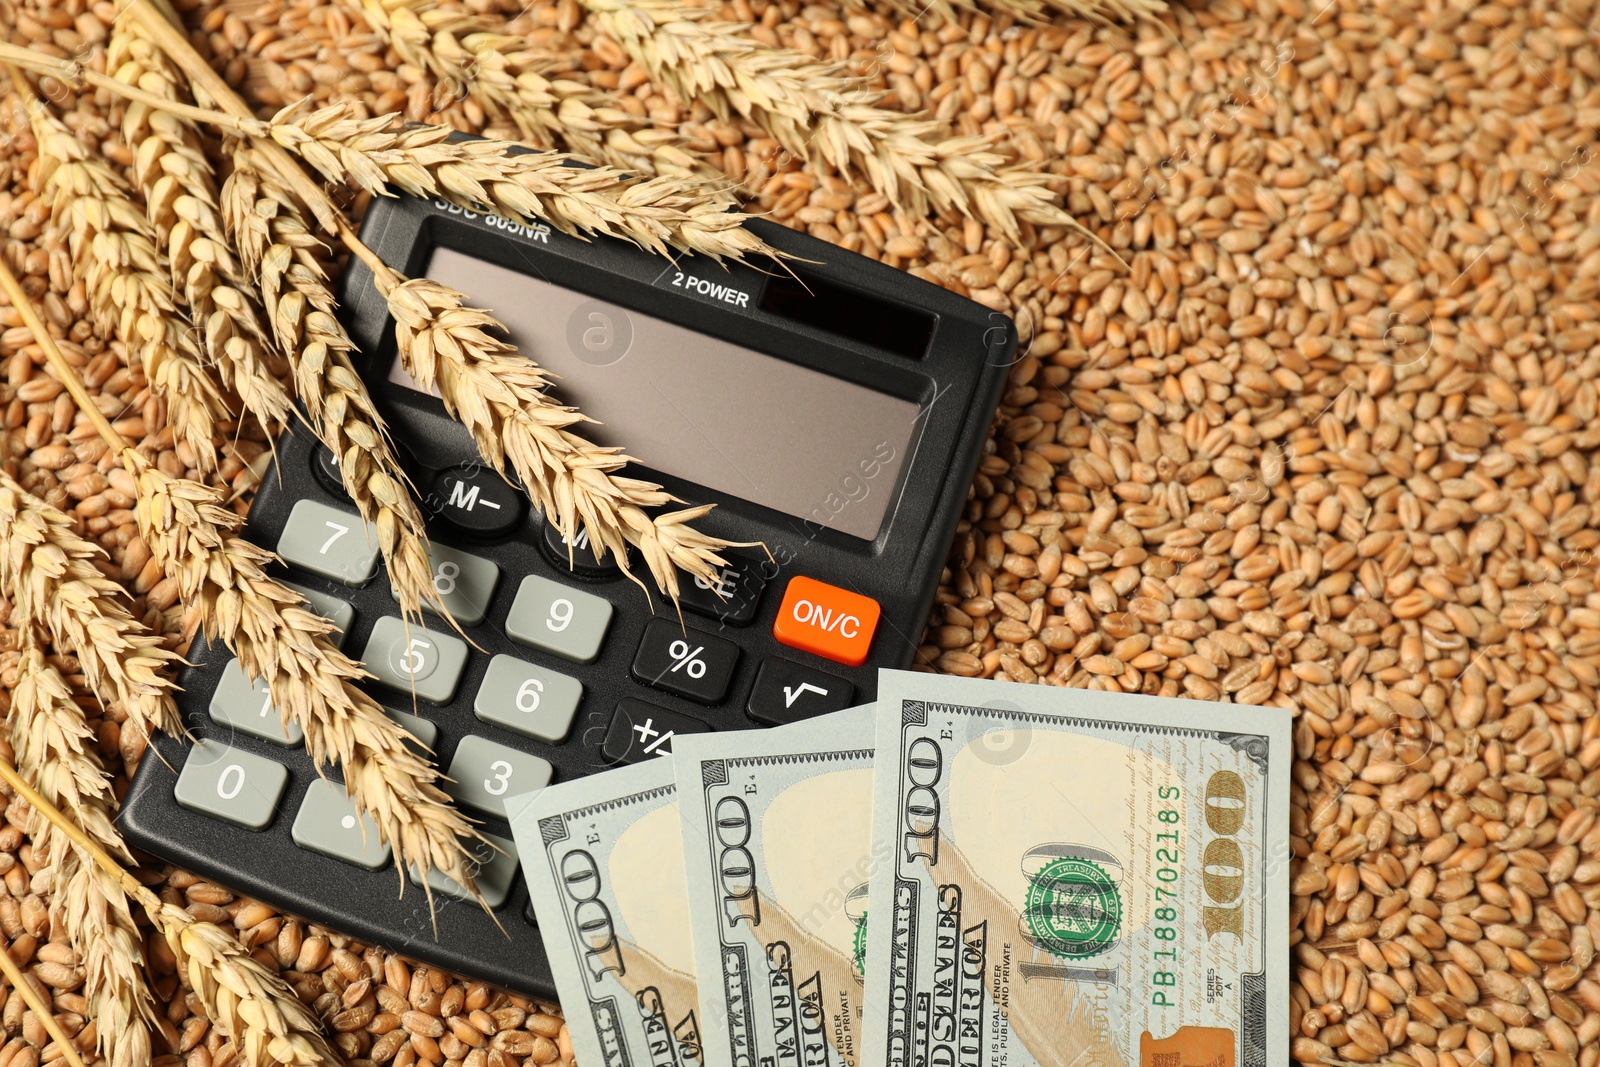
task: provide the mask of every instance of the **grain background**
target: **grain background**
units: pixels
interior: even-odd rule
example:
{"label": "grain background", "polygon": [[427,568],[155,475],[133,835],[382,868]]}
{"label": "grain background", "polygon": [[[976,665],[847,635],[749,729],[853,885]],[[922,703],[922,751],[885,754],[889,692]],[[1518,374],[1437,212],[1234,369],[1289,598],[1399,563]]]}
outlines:
{"label": "grain background", "polygon": [[[1062,230],[1026,227],[1020,247],[959,218],[919,219],[781,154],[770,140],[661,95],[571,0],[506,8],[473,2],[560,58],[554,73],[614,94],[629,111],[682,134],[776,219],[925,277],[1015,317],[1025,338],[924,638],[923,661],[942,672],[1293,707],[1296,747],[1292,809],[1292,1058],[1298,1062],[1547,1067],[1600,1064],[1600,717],[1600,591],[1596,591],[1600,338],[1600,16],[1593,2],[1215,0],[1187,5],[1161,29],[1016,26],[971,14],[906,21],[858,8],[736,1],[723,9],[766,42],[848,62],[886,89],[888,106],[928,112],[1054,175],[1071,211],[1117,249],[1131,271]],[[141,874],[170,901],[235,929],[312,1004],[352,1062],[510,1067],[570,1057],[558,1011],[411,964],[154,864]],[[355,2],[181,4],[199,43],[264,112],[304,96],[483,130],[486,116],[471,102],[445,97],[369,33]],[[109,462],[9,306],[0,306],[4,461],[29,488],[79,516],[147,616],[179,639],[191,627],[136,534],[131,480]],[[61,248],[41,239],[46,211],[27,184],[33,146],[11,95],[0,106],[0,212],[5,250],[112,418],[170,473],[198,472],[128,354],[95,334]],[[35,891],[26,809],[13,801],[0,828],[0,930],[85,1048],[92,1045],[77,963]],[[115,9],[104,1],[17,4],[10,38],[95,63]],[[227,1067],[234,1051],[196,1014],[155,941],[150,956],[171,1045],[158,1063]],[[65,98],[65,119],[89,145],[118,165],[132,161],[110,99]],[[260,426],[223,424],[220,479],[245,503],[266,456]],[[0,1067],[54,1060],[41,1027],[12,995],[0,1007]],[[81,695],[106,755],[136,757],[114,718]],[[14,683],[16,653],[0,654],[0,685]]]}

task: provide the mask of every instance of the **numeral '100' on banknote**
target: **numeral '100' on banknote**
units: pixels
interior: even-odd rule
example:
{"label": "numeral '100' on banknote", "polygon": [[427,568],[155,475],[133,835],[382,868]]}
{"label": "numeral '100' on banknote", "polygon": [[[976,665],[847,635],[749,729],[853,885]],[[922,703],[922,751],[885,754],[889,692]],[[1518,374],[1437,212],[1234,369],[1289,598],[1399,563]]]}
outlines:
{"label": "numeral '100' on banknote", "polygon": [[539,928],[563,1002],[578,1062],[591,1067],[699,1067],[702,1061],[688,905],[684,887],[682,844],[671,760],[658,759],[546,788],[510,819],[535,906]]}
{"label": "numeral '100' on banknote", "polygon": [[883,1010],[865,1014],[868,1060],[889,1067],[1267,1067],[1287,1056],[1287,840],[1289,717],[1285,711],[885,672],[880,676],[873,833],[892,842],[892,862],[874,872],[868,904],[867,1002]]}
{"label": "numeral '100' on banknote", "polygon": [[705,1062],[736,1067],[863,1067],[860,1054],[864,893],[875,858],[870,831],[874,725],[871,708],[857,708],[775,730],[711,733],[681,738],[675,750],[691,921],[699,981]]}

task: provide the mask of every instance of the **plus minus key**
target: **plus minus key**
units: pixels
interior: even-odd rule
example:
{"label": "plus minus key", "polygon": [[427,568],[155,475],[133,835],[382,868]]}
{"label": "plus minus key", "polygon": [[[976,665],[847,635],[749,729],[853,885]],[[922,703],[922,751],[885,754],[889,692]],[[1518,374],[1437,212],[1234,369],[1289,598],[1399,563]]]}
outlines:
{"label": "plus minus key", "polygon": [[670,757],[672,738],[687,733],[710,732],[710,726],[701,721],[640,700],[621,699],[614,713],[602,744],[602,754],[609,761],[616,763],[638,763],[657,756]]}

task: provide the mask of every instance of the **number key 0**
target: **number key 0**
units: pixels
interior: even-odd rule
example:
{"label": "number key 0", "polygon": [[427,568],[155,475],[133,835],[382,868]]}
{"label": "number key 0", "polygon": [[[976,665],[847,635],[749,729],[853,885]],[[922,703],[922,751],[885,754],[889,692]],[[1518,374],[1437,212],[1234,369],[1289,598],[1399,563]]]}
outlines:
{"label": "number key 0", "polygon": [[576,662],[591,662],[598,654],[612,614],[612,605],[602,598],[539,576],[530,575],[523,579],[506,622],[506,632],[512,639]]}
{"label": "number key 0", "polygon": [[276,762],[213,740],[201,739],[191,748],[175,787],[175,798],[181,806],[252,829],[261,830],[271,822],[288,779],[288,769]]}

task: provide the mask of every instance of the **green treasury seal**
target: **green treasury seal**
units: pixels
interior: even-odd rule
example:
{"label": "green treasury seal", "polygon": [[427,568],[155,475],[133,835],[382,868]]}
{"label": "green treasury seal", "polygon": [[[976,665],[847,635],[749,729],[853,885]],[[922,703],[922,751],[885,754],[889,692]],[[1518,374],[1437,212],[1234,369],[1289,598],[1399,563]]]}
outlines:
{"label": "green treasury seal", "polygon": [[852,951],[852,964],[857,976],[865,974],[865,962],[867,943],[866,913],[864,911],[861,916],[856,920],[853,934]]}
{"label": "green treasury seal", "polygon": [[1074,858],[1059,858],[1044,866],[1030,878],[1025,902],[1024,919],[1035,943],[1058,958],[1077,959],[1097,955],[1107,950],[1116,940],[1120,931],[1123,910],[1119,887],[1103,867],[1093,861]]}

